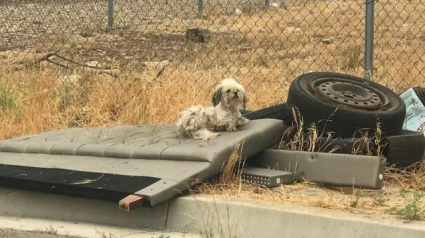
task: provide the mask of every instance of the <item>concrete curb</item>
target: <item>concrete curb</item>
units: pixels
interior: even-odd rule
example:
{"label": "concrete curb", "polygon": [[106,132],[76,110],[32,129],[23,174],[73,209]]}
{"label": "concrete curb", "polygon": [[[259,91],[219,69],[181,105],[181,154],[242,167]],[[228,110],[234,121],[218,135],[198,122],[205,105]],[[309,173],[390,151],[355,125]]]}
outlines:
{"label": "concrete curb", "polygon": [[203,196],[190,196],[171,201],[166,229],[173,230],[184,230],[194,232],[199,231],[199,228],[211,227],[214,233],[236,234],[236,237],[269,238],[283,237],[329,238],[333,237],[337,238],[366,237],[375,238],[390,237],[398,238],[403,237],[416,238],[425,237],[425,222],[414,222],[406,223],[406,221],[387,217],[371,217],[353,214],[341,211],[319,208],[301,206],[293,204],[282,204],[247,201],[242,202]]}
{"label": "concrete curb", "polygon": [[261,238],[292,237],[336,238],[345,237],[397,238],[401,237],[420,238],[425,237],[425,222],[411,222],[385,217],[370,217],[333,210],[301,206],[292,204],[280,204],[257,201],[233,201],[229,199],[204,195],[184,196],[162,204],[154,208],[142,208],[130,213],[118,210],[118,204],[114,203],[55,195],[0,188],[0,216],[7,217],[48,219],[58,221],[99,224],[99,226],[113,226],[132,229],[144,229],[165,230],[195,233],[202,233],[222,238],[232,237]]}
{"label": "concrete curb", "polygon": [[5,217],[0,216],[0,237],[15,237],[13,236],[2,236],[2,230],[6,229],[22,232],[30,232],[25,236],[22,235],[17,237],[31,237],[38,234],[46,234],[46,237],[52,238],[58,235],[65,238],[69,236],[78,237],[101,238],[164,238],[168,237],[173,238],[201,238],[200,234],[193,234],[178,232],[154,231],[149,230],[133,229],[95,224],[52,220],[29,218]]}

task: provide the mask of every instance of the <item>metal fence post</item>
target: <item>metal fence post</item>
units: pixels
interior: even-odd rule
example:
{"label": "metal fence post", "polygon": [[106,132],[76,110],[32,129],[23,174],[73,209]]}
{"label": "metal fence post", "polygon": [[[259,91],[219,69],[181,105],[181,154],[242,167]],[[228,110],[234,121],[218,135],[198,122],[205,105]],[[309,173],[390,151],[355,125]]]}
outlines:
{"label": "metal fence post", "polygon": [[198,0],[198,17],[200,18],[202,16],[203,6],[203,0]]}
{"label": "metal fence post", "polygon": [[365,79],[370,80],[372,80],[373,74],[373,58],[374,36],[374,1],[376,0],[365,0],[366,4],[365,29]]}
{"label": "metal fence post", "polygon": [[114,0],[108,0],[108,27],[112,27],[113,26],[113,22],[114,18],[113,20],[114,10]]}

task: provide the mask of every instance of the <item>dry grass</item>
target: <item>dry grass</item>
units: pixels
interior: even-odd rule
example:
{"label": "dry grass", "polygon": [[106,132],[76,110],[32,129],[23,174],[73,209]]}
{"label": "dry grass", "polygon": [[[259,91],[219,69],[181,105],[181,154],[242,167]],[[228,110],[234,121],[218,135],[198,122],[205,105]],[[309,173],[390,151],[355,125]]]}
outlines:
{"label": "dry grass", "polygon": [[[109,126],[125,124],[170,123],[175,121],[179,111],[192,104],[202,104],[209,105],[213,89],[218,81],[222,79],[217,72],[206,72],[202,76],[202,81],[198,78],[201,73],[195,67],[192,71],[184,68],[179,72],[166,70],[161,77],[155,79],[156,71],[146,71],[130,75],[124,78],[114,78],[108,75],[102,75],[90,73],[77,69],[72,72],[66,72],[48,64],[44,64],[39,68],[34,68],[16,71],[10,66],[0,69],[0,89],[9,93],[0,95],[0,104],[2,99],[12,102],[14,108],[6,107],[0,107],[0,124],[2,128],[0,135],[2,139],[28,134],[68,127],[84,127]],[[277,94],[267,98],[260,96],[268,93],[266,88],[258,88],[257,92],[265,92],[256,94],[250,94],[250,107],[256,108],[279,102],[285,93]],[[64,80],[64,75],[77,74],[82,78],[74,82]],[[244,85],[249,79],[239,79]],[[254,90],[248,86],[248,92]]]}
{"label": "dry grass", "polygon": [[219,177],[218,183],[224,185],[234,183],[234,181],[240,181],[241,179],[242,172],[243,166],[243,161],[240,156],[240,153],[243,149],[243,143],[238,143],[235,147],[232,153],[229,158],[222,166],[221,173]]}
{"label": "dry grass", "polygon": [[418,190],[425,191],[425,165],[424,167],[425,162],[421,162],[423,163],[415,164],[411,165],[411,167],[404,169],[398,169],[391,167],[387,169],[387,181],[399,187],[404,190],[408,190],[413,189]]}
{"label": "dry grass", "polygon": [[[334,133],[325,131],[319,131],[314,122],[310,125],[305,125],[302,116],[297,108],[293,108],[292,111],[293,124],[288,126],[284,132],[281,142],[279,144],[278,149],[298,151],[319,152],[324,152],[333,153],[339,151],[339,146],[332,143],[334,140],[340,138],[335,138]],[[382,133],[380,127],[379,121],[376,126],[375,133],[369,136],[369,132],[359,130],[353,138],[352,141],[351,154],[360,155],[375,155],[382,156],[385,146],[387,142],[382,139]],[[320,141],[319,138],[325,138]]]}
{"label": "dry grass", "polygon": [[[334,134],[326,132],[326,136],[323,132],[319,132],[319,131],[314,123],[310,125],[304,125],[304,121],[298,109],[294,108],[292,111],[293,124],[287,127],[279,144],[278,149],[287,150],[299,151],[320,152],[327,152],[331,153],[337,151],[339,147],[330,143]],[[318,142],[318,137],[324,137],[326,140]],[[303,129],[307,127],[307,130]]]}

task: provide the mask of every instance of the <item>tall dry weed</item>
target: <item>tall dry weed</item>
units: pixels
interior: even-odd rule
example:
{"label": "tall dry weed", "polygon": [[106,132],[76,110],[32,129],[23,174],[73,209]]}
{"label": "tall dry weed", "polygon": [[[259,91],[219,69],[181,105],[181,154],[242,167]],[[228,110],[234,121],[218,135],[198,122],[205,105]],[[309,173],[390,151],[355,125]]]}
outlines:
{"label": "tall dry weed", "polygon": [[232,153],[229,158],[222,166],[221,173],[219,177],[219,184],[223,185],[227,185],[233,183],[242,183],[241,178],[243,170],[244,161],[241,157],[241,152],[243,149],[243,143],[238,143],[235,147]]}

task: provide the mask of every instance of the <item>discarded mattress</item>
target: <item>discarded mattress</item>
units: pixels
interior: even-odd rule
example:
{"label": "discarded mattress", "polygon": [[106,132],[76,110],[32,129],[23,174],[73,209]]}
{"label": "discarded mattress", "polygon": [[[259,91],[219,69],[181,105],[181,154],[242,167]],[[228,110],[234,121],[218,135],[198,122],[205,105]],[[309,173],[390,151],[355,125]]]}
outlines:
{"label": "discarded mattress", "polygon": [[252,121],[236,132],[224,133],[210,142],[181,138],[177,135],[175,125],[118,126],[111,128],[92,128],[88,129],[76,128],[55,131],[12,139],[0,141],[0,186],[4,186],[46,192],[114,201],[118,201],[130,194],[136,194],[144,197],[146,206],[154,206],[219,173],[221,166],[229,157],[238,143],[243,143],[241,153],[242,159],[254,155],[279,142],[283,132],[283,124],[281,120],[267,119]]}

